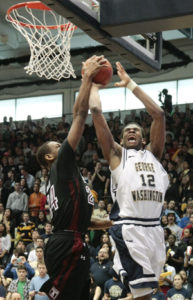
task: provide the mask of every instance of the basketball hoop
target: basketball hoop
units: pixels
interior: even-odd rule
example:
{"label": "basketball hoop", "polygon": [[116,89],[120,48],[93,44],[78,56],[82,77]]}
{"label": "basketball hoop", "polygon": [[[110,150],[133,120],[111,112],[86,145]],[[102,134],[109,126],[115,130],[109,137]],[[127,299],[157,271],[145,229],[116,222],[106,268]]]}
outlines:
{"label": "basketball hoop", "polygon": [[71,76],[76,78],[73,67],[70,61],[70,43],[74,31],[77,27],[73,24],[61,16],[58,15],[52,10],[44,4],[39,1],[32,2],[19,3],[10,7],[6,14],[6,20],[12,23],[15,28],[25,37],[30,47],[31,54],[29,64],[24,68],[28,74],[36,73],[40,77],[44,76],[48,79],[60,80],[62,78],[68,78]]}

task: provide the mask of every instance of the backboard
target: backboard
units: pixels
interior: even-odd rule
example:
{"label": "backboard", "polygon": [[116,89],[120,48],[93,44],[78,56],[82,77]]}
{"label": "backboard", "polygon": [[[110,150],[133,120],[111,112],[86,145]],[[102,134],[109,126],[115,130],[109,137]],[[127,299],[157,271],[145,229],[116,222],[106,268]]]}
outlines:
{"label": "backboard", "polygon": [[[160,70],[161,66],[162,42],[162,34],[153,32],[149,33],[127,35],[121,36],[121,34],[116,36],[108,33],[106,30],[101,27],[101,18],[102,14],[101,9],[102,0],[40,0],[59,14],[63,16],[79,27],[81,29],[89,36],[96,41],[103,45],[107,48],[113,53],[118,55],[124,59],[137,68],[144,71],[151,72],[155,71]],[[81,39],[80,42],[81,45]]]}

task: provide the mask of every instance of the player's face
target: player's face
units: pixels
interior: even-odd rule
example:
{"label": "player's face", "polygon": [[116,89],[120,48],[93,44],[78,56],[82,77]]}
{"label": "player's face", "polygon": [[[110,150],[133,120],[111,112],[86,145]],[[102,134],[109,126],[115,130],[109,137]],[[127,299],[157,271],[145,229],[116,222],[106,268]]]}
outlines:
{"label": "player's face", "polygon": [[142,148],[143,142],[142,132],[140,126],[137,126],[137,124],[130,124],[124,128],[122,142],[123,147],[124,147],[127,149],[134,149],[138,150]]}

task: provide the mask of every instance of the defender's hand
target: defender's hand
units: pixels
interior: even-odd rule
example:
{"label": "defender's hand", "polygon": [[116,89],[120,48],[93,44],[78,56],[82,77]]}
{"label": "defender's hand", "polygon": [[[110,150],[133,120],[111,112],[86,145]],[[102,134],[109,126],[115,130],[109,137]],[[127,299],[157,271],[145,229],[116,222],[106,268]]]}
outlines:
{"label": "defender's hand", "polygon": [[123,67],[120,62],[116,62],[117,72],[117,73],[121,80],[120,82],[116,82],[114,85],[114,86],[121,87],[126,87],[127,85],[131,80],[130,76],[128,75]]}

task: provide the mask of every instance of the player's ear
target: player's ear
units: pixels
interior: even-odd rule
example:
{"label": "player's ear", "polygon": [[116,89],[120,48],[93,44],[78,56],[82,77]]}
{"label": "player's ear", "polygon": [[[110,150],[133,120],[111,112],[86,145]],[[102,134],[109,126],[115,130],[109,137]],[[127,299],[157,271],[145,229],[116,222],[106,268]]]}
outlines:
{"label": "player's ear", "polygon": [[142,138],[142,145],[145,146],[146,144],[146,139],[144,138]]}
{"label": "player's ear", "polygon": [[120,141],[120,145],[123,146],[123,139],[121,137]]}
{"label": "player's ear", "polygon": [[46,155],[44,156],[46,160],[51,161],[55,158],[54,157],[53,154],[49,153],[46,153],[48,154],[44,154]]}

